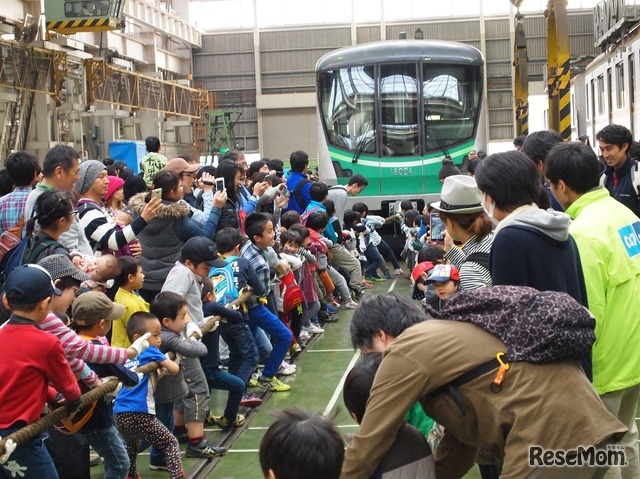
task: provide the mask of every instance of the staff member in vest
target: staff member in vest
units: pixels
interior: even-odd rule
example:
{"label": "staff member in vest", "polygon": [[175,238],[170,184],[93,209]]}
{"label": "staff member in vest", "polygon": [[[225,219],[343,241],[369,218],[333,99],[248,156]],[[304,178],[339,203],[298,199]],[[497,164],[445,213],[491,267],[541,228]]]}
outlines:
{"label": "staff member in vest", "polygon": [[[466,175],[456,175],[446,178],[442,188],[441,201],[430,204],[438,212],[445,226],[446,232],[444,241],[445,259],[449,261],[460,271],[460,291],[474,289],[492,285],[491,276],[489,269],[489,254],[493,243],[492,226],[491,221],[485,213],[481,203],[481,195],[474,178]],[[462,243],[461,249],[455,246],[454,241]]]}
{"label": "staff member in vest", "polygon": [[[532,364],[525,361],[512,362],[497,393],[490,388],[498,370],[497,353],[508,350],[502,340],[473,324],[452,320],[424,320],[424,313],[407,298],[393,294],[366,296],[355,311],[350,325],[352,344],[363,352],[384,351],[384,357],[377,373],[360,427],[347,449],[341,479],[365,479],[370,477],[395,440],[407,411],[419,400],[426,414],[444,427],[445,432],[435,452],[436,475],[439,479],[462,478],[473,464],[479,447],[503,463],[502,477],[537,479],[561,478],[582,479],[597,477],[605,471],[591,467],[542,466],[539,461],[530,465],[530,446],[539,446],[545,450],[575,450],[580,446],[597,446],[600,450],[619,439],[626,430],[625,426],[607,411],[576,360],[567,360]],[[495,362],[495,367],[458,386],[458,402],[450,392],[436,393],[438,389],[491,360]],[[503,314],[509,322],[511,316],[528,314],[528,297],[521,301],[512,297],[512,308],[505,300]],[[528,317],[529,323],[547,322],[550,315],[570,315],[549,305],[536,311],[539,316]],[[580,306],[568,298],[575,306],[571,314],[585,314]],[[479,297],[478,301],[497,301],[494,297]],[[490,293],[493,288],[483,288],[477,294]],[[476,295],[459,293],[458,299],[463,295],[472,300]],[[576,409],[576,397],[581,403]]]}

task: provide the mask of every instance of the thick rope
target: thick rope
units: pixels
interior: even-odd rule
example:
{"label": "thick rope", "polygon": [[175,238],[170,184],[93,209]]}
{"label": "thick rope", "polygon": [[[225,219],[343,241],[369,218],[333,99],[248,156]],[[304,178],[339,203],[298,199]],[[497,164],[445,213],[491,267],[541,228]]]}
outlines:
{"label": "thick rope", "polygon": [[[46,431],[48,429],[56,424],[69,415],[69,412],[63,406],[42,417],[33,423],[26,426],[5,437],[0,439],[0,457],[6,453],[5,444],[10,439],[17,445],[23,444]],[[81,407],[85,407],[95,401],[116,390],[120,381],[113,378],[81,396]],[[224,319],[219,316],[214,316],[205,323],[201,329],[204,334],[215,329],[215,326]],[[135,369],[137,373],[148,374],[161,367],[158,362],[152,362]],[[249,291],[241,294],[239,298],[230,303],[231,307],[239,307],[243,304],[251,297],[253,293]]]}

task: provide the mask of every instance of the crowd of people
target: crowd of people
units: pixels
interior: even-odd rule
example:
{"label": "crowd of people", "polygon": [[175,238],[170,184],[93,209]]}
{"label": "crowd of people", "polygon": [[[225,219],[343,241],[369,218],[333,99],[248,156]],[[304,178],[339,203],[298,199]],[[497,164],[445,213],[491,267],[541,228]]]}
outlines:
{"label": "crowd of people", "polygon": [[[104,478],[138,478],[137,457],[142,448],[151,446],[150,469],[166,470],[171,478],[185,478],[178,443],[186,443],[186,457],[213,458],[228,451],[206,439],[205,425],[231,430],[246,424],[242,409],[261,405],[256,388],[280,394],[293,386],[282,378],[297,372],[293,361],[341,310],[354,310],[350,326],[352,345],[365,356],[348,374],[344,385],[344,405],[360,427],[345,452],[343,439],[329,421],[297,410],[285,411],[263,437],[259,458],[265,477],[282,479],[304,469],[304,478],[434,477],[459,479],[477,462],[482,477],[606,477],[637,478],[639,474],[636,418],[640,391],[640,204],[632,137],[626,128],[611,124],[596,135],[602,158],[583,142],[565,142],[553,131],[536,132],[518,142],[518,150],[490,155],[473,150],[466,176],[447,162],[440,172],[442,197],[419,211],[406,200],[388,217],[374,215],[365,202],[346,203],[366,190],[368,179],[356,173],[344,185],[328,186],[309,173],[309,157],[303,150],[291,153],[289,175],[280,160],[259,160],[248,165],[242,151],[228,151],[215,166],[201,166],[186,156],[167,160],[156,137],[148,137],[139,176],[120,162],[83,160],[71,146],[55,145],[41,162],[25,150],[10,154],[5,166],[14,188],[0,199],[0,284],[3,294],[0,346],[10,359],[0,364],[0,438],[35,422],[47,408],[65,407],[70,414],[63,427],[79,433],[56,439],[91,446],[104,460]],[[0,477],[65,477],[66,460],[41,433],[0,459]],[[575,456],[578,447],[621,448],[626,462],[608,470],[603,463],[570,468],[557,463],[540,465],[531,457],[531,446]],[[80,395],[115,376],[122,390],[96,402],[90,412],[80,409]],[[403,266],[378,230],[393,222],[404,234]],[[366,293],[375,283],[407,277],[411,295]],[[227,390],[224,411],[209,411],[211,393]],[[154,361],[160,368],[144,375],[134,371]],[[89,455],[73,467],[88,468]]]}

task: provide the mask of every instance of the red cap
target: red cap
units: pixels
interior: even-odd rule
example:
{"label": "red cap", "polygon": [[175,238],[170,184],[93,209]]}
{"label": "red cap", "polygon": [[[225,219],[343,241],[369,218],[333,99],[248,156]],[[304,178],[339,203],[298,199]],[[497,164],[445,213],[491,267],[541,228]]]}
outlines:
{"label": "red cap", "polygon": [[425,262],[418,263],[414,268],[411,274],[413,281],[416,282],[419,278],[421,274],[427,272],[432,269],[434,268],[434,267],[433,263],[427,261],[423,261]]}

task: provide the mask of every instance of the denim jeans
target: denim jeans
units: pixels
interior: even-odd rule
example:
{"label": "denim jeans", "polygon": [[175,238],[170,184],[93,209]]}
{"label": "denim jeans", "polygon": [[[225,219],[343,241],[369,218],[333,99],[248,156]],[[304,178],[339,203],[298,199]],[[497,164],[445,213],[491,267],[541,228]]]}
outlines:
{"label": "denim jeans", "polygon": [[[166,426],[169,431],[173,433],[174,423],[174,416],[173,411],[174,402],[169,402],[171,403],[156,404],[156,416],[159,421]],[[160,463],[164,461],[164,452],[160,449],[154,446],[151,447],[150,456],[155,463]],[[142,442],[146,444],[146,441]],[[141,446],[141,450],[143,450]]]}
{"label": "denim jeans", "polygon": [[391,248],[383,238],[377,246],[379,252],[385,260],[390,261],[392,264],[394,269],[400,269],[400,266],[398,262],[395,254]]}
{"label": "denim jeans", "polygon": [[252,323],[250,323],[249,326],[257,349],[258,355],[258,361],[260,364],[264,364],[269,356],[270,356],[273,349],[273,347],[267,335],[264,330]]}
{"label": "denim jeans", "polygon": [[258,352],[254,338],[248,324],[245,322],[238,324],[220,323],[220,335],[228,345],[229,349],[229,372],[238,377],[246,384],[249,380],[251,375],[258,363]]}
{"label": "denim jeans", "polygon": [[211,376],[207,375],[207,381],[210,388],[229,391],[227,402],[224,412],[224,416],[231,422],[235,421],[245,389],[245,382],[238,377],[224,370],[219,369]]}
{"label": "denim jeans", "polygon": [[91,432],[81,432],[81,435],[88,441],[91,446],[104,460],[104,479],[123,479],[127,477],[130,464],[124,445],[114,425],[109,427]]}
{"label": "denim jeans", "polygon": [[273,346],[273,350],[266,361],[263,376],[267,378],[271,378],[275,375],[291,345],[292,338],[292,334],[277,316],[270,311],[263,305],[259,305],[250,309],[248,314],[250,323],[260,328],[269,335]]}
{"label": "denim jeans", "polygon": [[367,260],[367,265],[365,275],[367,277],[376,276],[378,268],[383,269],[385,268],[385,263],[376,246],[370,241],[364,253]]}
{"label": "denim jeans", "polygon": [[[21,478],[58,479],[59,477],[52,460],[43,442],[47,436],[46,434],[40,434],[26,443],[18,445],[8,460],[5,464],[0,465],[0,477],[10,479]],[[5,437],[21,428],[23,426],[14,426],[10,428],[0,430],[0,437]]]}

